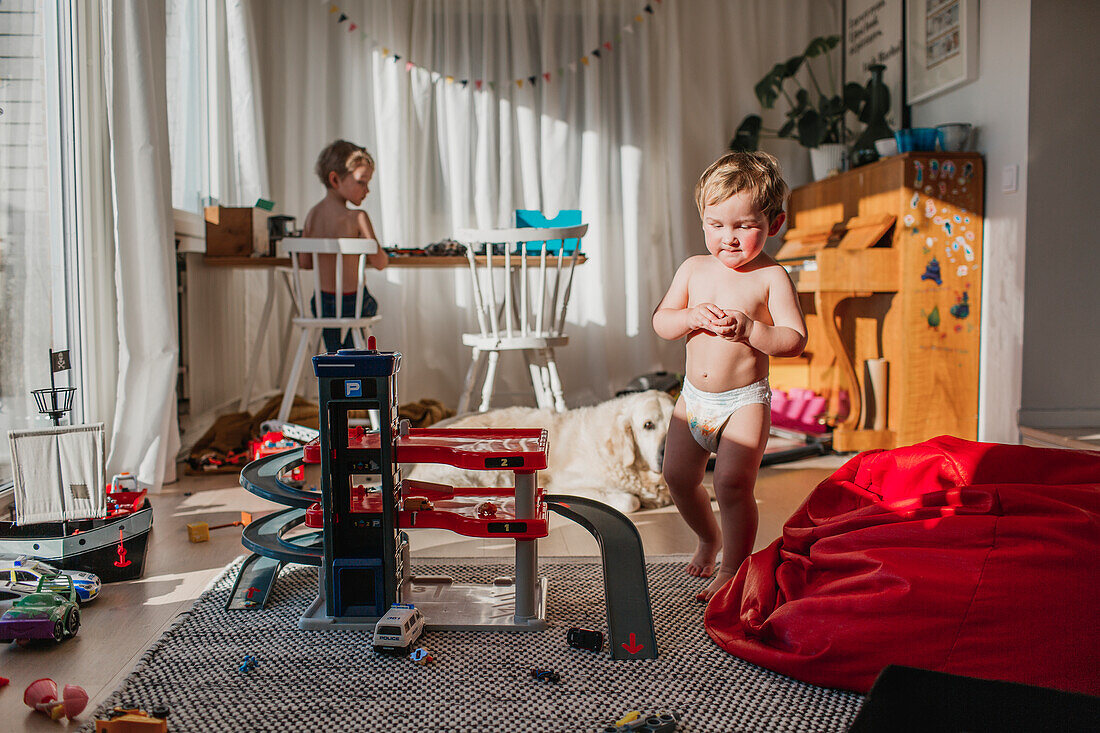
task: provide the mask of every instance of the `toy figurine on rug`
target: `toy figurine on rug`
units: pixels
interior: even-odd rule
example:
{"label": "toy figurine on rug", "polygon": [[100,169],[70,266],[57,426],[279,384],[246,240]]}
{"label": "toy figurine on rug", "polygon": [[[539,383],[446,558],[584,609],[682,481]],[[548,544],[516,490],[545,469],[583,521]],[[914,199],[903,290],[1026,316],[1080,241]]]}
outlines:
{"label": "toy figurine on rug", "polygon": [[[689,575],[714,578],[696,597],[706,602],[734,573],[753,547],[759,518],[753,494],[757,471],[768,439],[771,391],[768,380],[769,356],[797,356],[806,344],[806,327],[794,286],[784,268],[763,251],[767,238],[777,233],[785,220],[783,208],[788,189],[775,158],[767,153],[728,153],[705,170],[695,189],[708,254],[690,257],[680,266],[669,289],[653,315],[653,328],[660,337],[671,340],[686,339],[686,378],[667,433],[663,472],[675,504],[698,539],[696,553],[686,568]],[[713,486],[720,510],[721,528],[711,512],[709,495],[701,484],[710,454],[717,453]],[[721,549],[722,563],[715,573],[715,559]]]}

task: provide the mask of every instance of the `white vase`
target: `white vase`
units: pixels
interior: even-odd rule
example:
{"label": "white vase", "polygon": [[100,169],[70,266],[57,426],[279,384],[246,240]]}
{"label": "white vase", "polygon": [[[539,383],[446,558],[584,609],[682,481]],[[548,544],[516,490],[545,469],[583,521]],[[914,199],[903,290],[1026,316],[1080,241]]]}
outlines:
{"label": "white vase", "polygon": [[846,147],[840,143],[827,143],[809,149],[811,160],[811,167],[814,180],[819,181],[835,173],[844,171]]}

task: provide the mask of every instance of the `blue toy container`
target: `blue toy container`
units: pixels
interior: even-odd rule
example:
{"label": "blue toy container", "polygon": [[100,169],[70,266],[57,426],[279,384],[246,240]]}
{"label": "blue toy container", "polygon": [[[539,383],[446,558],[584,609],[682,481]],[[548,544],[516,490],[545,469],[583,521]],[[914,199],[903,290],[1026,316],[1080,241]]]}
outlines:
{"label": "blue toy container", "polygon": [[[515,210],[515,223],[517,228],[528,227],[539,228],[576,226],[582,224],[581,210],[562,210],[554,217],[548,219],[542,212],[535,210]],[[561,240],[546,240],[546,247],[547,253],[556,255],[564,248],[564,254],[572,254],[578,246],[579,240],[573,239]],[[540,253],[543,241],[526,241],[526,251],[528,255],[536,255]]]}
{"label": "blue toy container", "polygon": [[942,148],[941,131],[935,128],[913,128],[909,129],[902,129],[895,132],[895,136],[899,153],[925,151],[934,151]]}

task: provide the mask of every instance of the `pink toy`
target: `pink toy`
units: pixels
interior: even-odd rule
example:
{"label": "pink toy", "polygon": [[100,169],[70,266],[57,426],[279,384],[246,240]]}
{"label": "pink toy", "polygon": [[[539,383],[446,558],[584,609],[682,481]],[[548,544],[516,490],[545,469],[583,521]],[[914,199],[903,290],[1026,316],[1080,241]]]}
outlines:
{"label": "pink toy", "polygon": [[88,694],[84,689],[76,685],[69,684],[64,687],[62,700],[57,700],[57,686],[55,681],[49,678],[41,678],[28,685],[24,693],[24,703],[55,720],[64,717],[73,719],[85,709],[88,701]]}
{"label": "pink toy", "polygon": [[774,426],[809,433],[826,433],[829,428],[819,420],[827,411],[827,398],[805,388],[796,388],[786,392],[779,390],[772,390],[771,421]]}

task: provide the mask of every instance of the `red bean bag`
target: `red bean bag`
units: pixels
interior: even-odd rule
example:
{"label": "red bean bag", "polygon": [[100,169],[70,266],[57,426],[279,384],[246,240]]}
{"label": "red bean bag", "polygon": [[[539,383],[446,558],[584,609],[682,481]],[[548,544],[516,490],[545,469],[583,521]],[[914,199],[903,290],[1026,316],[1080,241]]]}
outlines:
{"label": "red bean bag", "polygon": [[859,454],[818,486],[785,525],[781,539],[749,557],[707,606],[704,623],[710,636],[727,651],[750,662],[812,684],[866,692],[885,665],[896,664],[967,676],[1016,682],[1100,695],[1100,453],[981,443],[942,436],[910,447]]}

